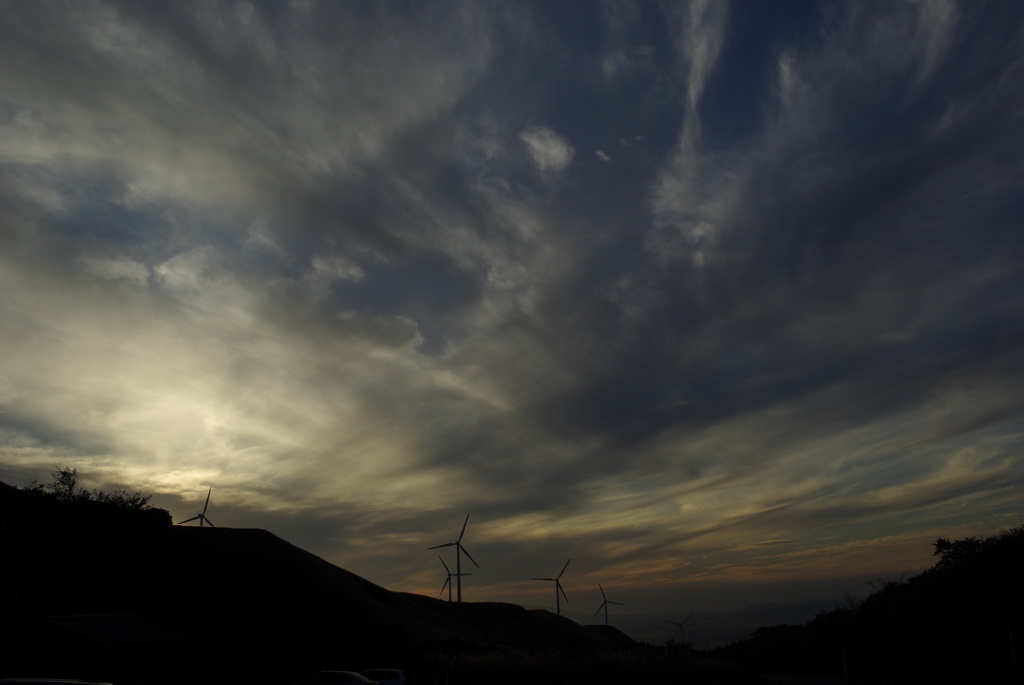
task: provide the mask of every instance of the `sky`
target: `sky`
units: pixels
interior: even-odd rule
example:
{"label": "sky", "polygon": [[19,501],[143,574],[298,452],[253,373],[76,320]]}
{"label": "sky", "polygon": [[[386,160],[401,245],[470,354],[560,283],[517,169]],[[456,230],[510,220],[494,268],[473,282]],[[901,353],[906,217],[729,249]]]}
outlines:
{"label": "sky", "polygon": [[478,564],[463,581],[464,599],[554,608],[550,578],[571,558],[562,582],[573,610],[589,616],[600,604],[599,584],[632,612],[688,613],[864,592],[868,580],[928,569],[935,538],[991,534],[1024,522],[1024,7],[1016,2],[697,2],[615,1],[141,2],[1,0],[0,55],[0,480],[22,486],[62,466],[77,468],[88,488],[141,490],[181,522],[203,509],[217,526],[262,528],[389,589],[437,596],[455,554],[427,547],[454,541],[469,514],[463,544]]}

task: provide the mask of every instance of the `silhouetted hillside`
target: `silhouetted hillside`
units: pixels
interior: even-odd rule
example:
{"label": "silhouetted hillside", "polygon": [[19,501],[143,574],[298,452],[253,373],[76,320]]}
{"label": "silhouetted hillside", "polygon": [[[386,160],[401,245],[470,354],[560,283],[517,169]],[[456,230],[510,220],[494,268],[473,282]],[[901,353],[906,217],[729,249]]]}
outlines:
{"label": "silhouetted hillside", "polygon": [[501,664],[507,650],[560,655],[615,652],[636,644],[614,628],[583,626],[549,612],[500,603],[452,603],[413,594],[391,592],[292,545],[264,530],[172,526],[166,511],[144,507],[128,510],[86,498],[62,500],[42,492],[0,485],[0,538],[13,591],[3,594],[0,638],[5,646],[0,677],[37,675],[104,678],[119,683],[224,682],[289,683],[316,669],[354,669],[395,664],[426,676],[451,664],[472,664],[479,675],[490,664]]}
{"label": "silhouetted hillside", "polygon": [[984,540],[971,538],[951,542],[940,538],[935,544],[939,559],[934,567],[912,578],[881,580],[874,584],[875,591],[859,604],[824,612],[802,626],[785,625],[760,628],[751,638],[708,653],[716,657],[731,660],[762,672],[801,672],[840,677],[847,671],[852,678],[872,682],[926,683],[1021,683],[1024,612],[1024,525]]}

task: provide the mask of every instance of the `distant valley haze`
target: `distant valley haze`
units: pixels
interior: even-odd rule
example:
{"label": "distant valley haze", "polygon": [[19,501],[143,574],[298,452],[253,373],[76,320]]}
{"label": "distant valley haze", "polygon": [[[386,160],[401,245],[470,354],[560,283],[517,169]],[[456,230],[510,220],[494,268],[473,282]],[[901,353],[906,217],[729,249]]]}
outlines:
{"label": "distant valley haze", "polygon": [[5,0],[0,38],[0,480],[18,487],[74,467],[87,488],[140,490],[179,523],[203,513],[219,528],[260,528],[388,590],[440,597],[457,548],[428,549],[462,538],[462,599],[556,610],[550,577],[564,568],[562,613],[582,623],[602,624],[600,583],[611,600],[608,623],[643,639],[677,639],[682,618],[696,637],[708,617],[766,603],[813,608],[870,592],[867,583],[932,567],[934,540],[986,535],[1024,522],[1024,8],[1019,2],[619,1],[146,2]]}

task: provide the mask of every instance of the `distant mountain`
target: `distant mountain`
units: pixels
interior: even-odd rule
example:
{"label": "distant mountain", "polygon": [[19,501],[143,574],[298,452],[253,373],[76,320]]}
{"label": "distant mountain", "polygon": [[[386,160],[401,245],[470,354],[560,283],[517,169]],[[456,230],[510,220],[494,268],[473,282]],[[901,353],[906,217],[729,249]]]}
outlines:
{"label": "distant mountain", "polygon": [[[822,599],[791,603],[770,602],[762,603],[734,611],[720,612],[699,611],[694,613],[685,625],[685,641],[695,649],[704,650],[711,649],[746,639],[759,628],[766,625],[789,624],[801,624],[810,620],[817,614],[834,608],[836,601]],[[617,627],[638,641],[656,645],[679,639],[679,629],[667,621],[679,621],[682,617],[676,614],[641,614],[619,613],[615,619]]]}
{"label": "distant mountain", "polygon": [[[44,674],[82,677],[112,662],[121,663],[129,681],[156,682],[237,682],[244,675],[256,682],[287,683],[308,672],[327,667],[348,670],[415,661],[430,650],[458,651],[509,648],[584,651],[615,649],[634,645],[633,640],[612,627],[585,627],[550,612],[500,603],[452,603],[415,594],[392,592],[297,547],[264,530],[173,526],[163,510],[117,511],[94,502],[69,503],[0,483],[0,537],[11,590],[0,599],[0,638],[9,657],[0,662],[0,677]],[[141,630],[142,620],[156,638],[141,644],[124,634]],[[104,626],[79,619],[58,619],[52,617],[107,616]]]}

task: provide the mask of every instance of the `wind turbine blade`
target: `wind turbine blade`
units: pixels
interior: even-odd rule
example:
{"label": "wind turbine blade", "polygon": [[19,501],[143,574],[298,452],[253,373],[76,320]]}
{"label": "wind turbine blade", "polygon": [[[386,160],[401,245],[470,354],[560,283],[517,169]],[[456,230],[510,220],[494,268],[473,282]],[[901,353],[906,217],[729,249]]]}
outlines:
{"label": "wind turbine blade", "polygon": [[606,603],[616,605],[625,606],[625,604],[620,602],[614,601],[610,601],[610,600]]}
{"label": "wind turbine blade", "polygon": [[203,510],[204,515],[206,511],[207,510],[210,498],[210,496],[212,493],[212,485],[208,492],[208,494]]}
{"label": "wind turbine blade", "polygon": [[597,616],[605,606],[605,603],[601,603],[603,604],[595,611],[594,616]]}
{"label": "wind turbine blade", "polygon": [[562,597],[564,598],[567,603],[569,603],[568,597],[567,596],[559,582],[556,579],[556,590],[561,593]]}
{"label": "wind turbine blade", "polygon": [[548,581],[557,582],[557,579],[553,578],[532,578],[533,580]]}
{"label": "wind turbine blade", "polygon": [[428,548],[428,550],[438,549],[441,548],[455,545],[458,543],[453,542],[452,543],[448,543],[431,547]]}
{"label": "wind turbine blade", "polygon": [[564,573],[566,569],[571,561],[571,557],[566,563],[565,565],[561,571],[558,575],[557,578],[561,579],[560,578]]}
{"label": "wind turbine blade", "polygon": [[439,593],[439,596],[443,594],[445,589],[449,586],[451,580],[451,576],[449,576],[446,580],[441,589]]}
{"label": "wind turbine blade", "polygon": [[607,601],[606,598],[605,591],[604,593],[603,588],[599,582],[599,588],[601,592],[602,596],[602,598],[606,601]]}
{"label": "wind turbine blade", "polygon": [[451,575],[451,572],[449,568],[440,556],[438,556],[439,561],[440,561],[448,574],[449,574],[449,579]]}
{"label": "wind turbine blade", "polygon": [[458,544],[458,548],[463,552],[464,552],[469,559],[479,568],[479,564],[475,561],[466,549],[460,544]]}
{"label": "wind turbine blade", "polygon": [[209,519],[204,516],[203,519],[210,527],[216,527]]}
{"label": "wind turbine blade", "polygon": [[198,516],[194,516],[190,518],[180,522],[179,523],[178,525],[182,525],[182,524],[196,520],[200,517]]}
{"label": "wind turbine blade", "polygon": [[470,514],[467,514],[465,521],[457,541],[461,541],[461,540],[464,535]]}
{"label": "wind turbine blade", "polygon": [[685,624],[690,618],[693,614],[693,612],[691,612],[682,622],[680,625]]}

